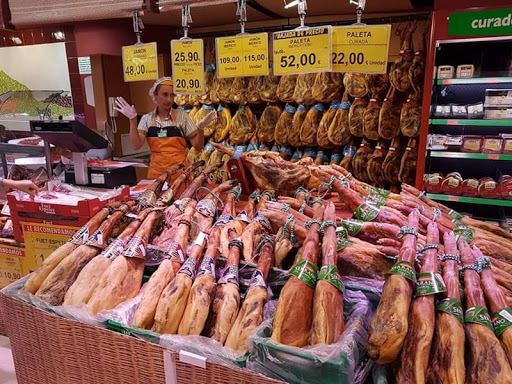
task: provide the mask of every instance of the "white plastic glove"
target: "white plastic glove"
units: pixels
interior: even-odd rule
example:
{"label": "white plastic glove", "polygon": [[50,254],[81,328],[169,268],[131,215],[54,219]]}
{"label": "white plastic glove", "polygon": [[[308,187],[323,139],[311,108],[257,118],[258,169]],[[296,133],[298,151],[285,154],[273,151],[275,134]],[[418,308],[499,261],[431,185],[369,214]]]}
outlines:
{"label": "white plastic glove", "polygon": [[118,97],[115,101],[115,105],[114,109],[122,114],[131,120],[137,117],[137,113],[133,105],[131,107],[122,97]]}
{"label": "white plastic glove", "polygon": [[212,111],[206,115],[197,125],[197,127],[199,130],[203,130],[208,126],[216,119],[217,115],[215,111]]}

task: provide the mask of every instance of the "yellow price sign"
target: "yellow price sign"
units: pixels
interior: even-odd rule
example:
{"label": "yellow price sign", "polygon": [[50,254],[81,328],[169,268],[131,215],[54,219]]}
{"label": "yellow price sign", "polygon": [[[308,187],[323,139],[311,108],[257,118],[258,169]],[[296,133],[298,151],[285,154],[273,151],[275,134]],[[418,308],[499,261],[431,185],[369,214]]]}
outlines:
{"label": "yellow price sign", "polygon": [[124,77],[125,82],[149,80],[153,80],[158,78],[158,69],[157,42],[142,44],[138,44],[130,46],[126,46],[122,47],[122,53]]}
{"label": "yellow price sign", "polygon": [[335,72],[354,72],[376,74],[382,74],[387,72],[388,53],[391,29],[391,25],[368,25],[366,26],[349,26],[333,27],[332,36],[332,70]]}
{"label": "yellow price sign", "polygon": [[181,94],[201,94],[205,91],[204,68],[204,60],[203,39],[184,39],[182,40],[171,40],[172,71],[174,83],[174,92]]}
{"label": "yellow price sign", "polygon": [[277,32],[273,32],[273,66],[275,75],[283,75],[331,71],[331,26],[302,28],[289,31]]}
{"label": "yellow price sign", "polygon": [[269,74],[268,47],[268,33],[259,33],[257,34],[251,34],[236,36],[216,38],[217,71],[219,78],[239,77],[250,76],[265,76]]}

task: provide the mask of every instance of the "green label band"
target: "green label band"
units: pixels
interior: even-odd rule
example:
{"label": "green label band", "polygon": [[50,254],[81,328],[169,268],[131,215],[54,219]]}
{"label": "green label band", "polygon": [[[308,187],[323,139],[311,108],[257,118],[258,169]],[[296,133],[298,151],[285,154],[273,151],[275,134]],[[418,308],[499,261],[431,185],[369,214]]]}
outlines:
{"label": "green label band", "polygon": [[496,336],[500,336],[506,329],[512,326],[512,308],[503,308],[493,313],[491,319],[495,332]]}
{"label": "green label band", "polygon": [[400,275],[413,282],[415,282],[416,278],[416,274],[413,265],[408,261],[399,261],[389,270],[388,274],[396,275]]}
{"label": "green label band", "polygon": [[470,244],[474,238],[474,230],[468,227],[464,224],[461,222],[457,221],[455,227],[454,232],[457,236],[457,241],[461,240],[459,239],[463,239],[469,244]]}
{"label": "green label band", "polygon": [[494,331],[489,314],[486,308],[479,306],[474,306],[466,310],[464,321],[467,323],[474,323],[478,324],[483,325]]}
{"label": "green label band", "polygon": [[294,276],[303,282],[310,287],[314,288],[317,280],[318,268],[317,266],[309,261],[305,260],[300,260],[290,272],[290,274]]}
{"label": "green label band", "polygon": [[372,188],[367,199],[367,202],[378,207],[380,207],[386,204],[387,199],[390,193],[389,191],[383,190],[379,188]]}
{"label": "green label band", "polygon": [[453,210],[451,210],[447,213],[452,217],[452,221],[458,221],[464,216],[459,213]]}
{"label": "green label band", "polygon": [[373,220],[379,215],[380,209],[374,205],[370,204],[365,201],[357,208],[354,214],[355,214],[356,218],[365,222],[368,222]]}
{"label": "green label band", "polygon": [[446,287],[442,278],[441,275],[437,274],[433,272],[426,272],[417,274],[417,284],[415,288],[415,296],[423,296],[430,295],[442,292],[446,292]]}
{"label": "green label band", "polygon": [[336,267],[332,265],[324,265],[320,270],[318,277],[318,280],[325,280],[329,282],[330,283],[344,294],[344,285],[343,283]]}
{"label": "green label band", "polygon": [[462,324],[464,323],[464,319],[462,306],[460,302],[454,298],[449,297],[444,299],[440,301],[436,309],[437,311],[441,311],[455,316],[458,321]]}
{"label": "green label band", "polygon": [[341,222],[341,226],[346,229],[349,234],[353,236],[358,234],[361,230],[363,226],[364,222],[359,220],[351,219],[342,219]]}

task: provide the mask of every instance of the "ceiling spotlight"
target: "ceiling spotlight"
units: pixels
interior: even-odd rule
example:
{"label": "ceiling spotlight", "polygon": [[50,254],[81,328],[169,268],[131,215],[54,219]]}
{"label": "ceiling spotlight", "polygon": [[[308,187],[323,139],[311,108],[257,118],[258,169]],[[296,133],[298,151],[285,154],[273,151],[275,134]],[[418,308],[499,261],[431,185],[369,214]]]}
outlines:
{"label": "ceiling spotlight", "polygon": [[11,39],[14,43],[20,45],[18,44],[22,44],[22,40],[18,37],[11,37]]}
{"label": "ceiling spotlight", "polygon": [[285,4],[284,8],[287,9],[291,8],[298,5],[299,1],[300,0],[292,0],[291,2],[287,4],[285,2]]}
{"label": "ceiling spotlight", "polygon": [[58,31],[53,33],[54,38],[58,40],[63,40],[65,39],[65,35],[64,32],[60,31]]}

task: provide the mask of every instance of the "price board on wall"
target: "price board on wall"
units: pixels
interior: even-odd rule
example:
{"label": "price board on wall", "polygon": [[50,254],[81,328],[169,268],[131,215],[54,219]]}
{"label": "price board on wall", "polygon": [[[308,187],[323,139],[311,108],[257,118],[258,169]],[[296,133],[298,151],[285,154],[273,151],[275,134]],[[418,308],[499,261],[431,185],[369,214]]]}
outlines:
{"label": "price board on wall", "polygon": [[204,93],[205,89],[204,68],[204,52],[202,39],[184,39],[180,40],[171,40],[171,49],[172,71],[174,83],[174,92],[181,94],[199,94]]}
{"label": "price board on wall", "polygon": [[259,33],[257,34],[248,34],[236,36],[216,38],[217,73],[220,78],[233,77],[256,76],[265,76],[269,74],[268,41],[268,33]]}
{"label": "price board on wall", "polygon": [[275,75],[283,75],[331,71],[331,26],[301,28],[289,31],[273,32],[273,66]]}
{"label": "price board on wall", "polygon": [[333,27],[332,34],[332,71],[337,72],[353,72],[377,74],[387,72],[388,53],[391,29],[391,25],[368,25],[364,26],[349,26]]}
{"label": "price board on wall", "polygon": [[157,42],[142,44],[138,44],[130,46],[126,46],[122,47],[123,69],[125,82],[141,81],[148,80],[154,80],[158,78],[158,69]]}

